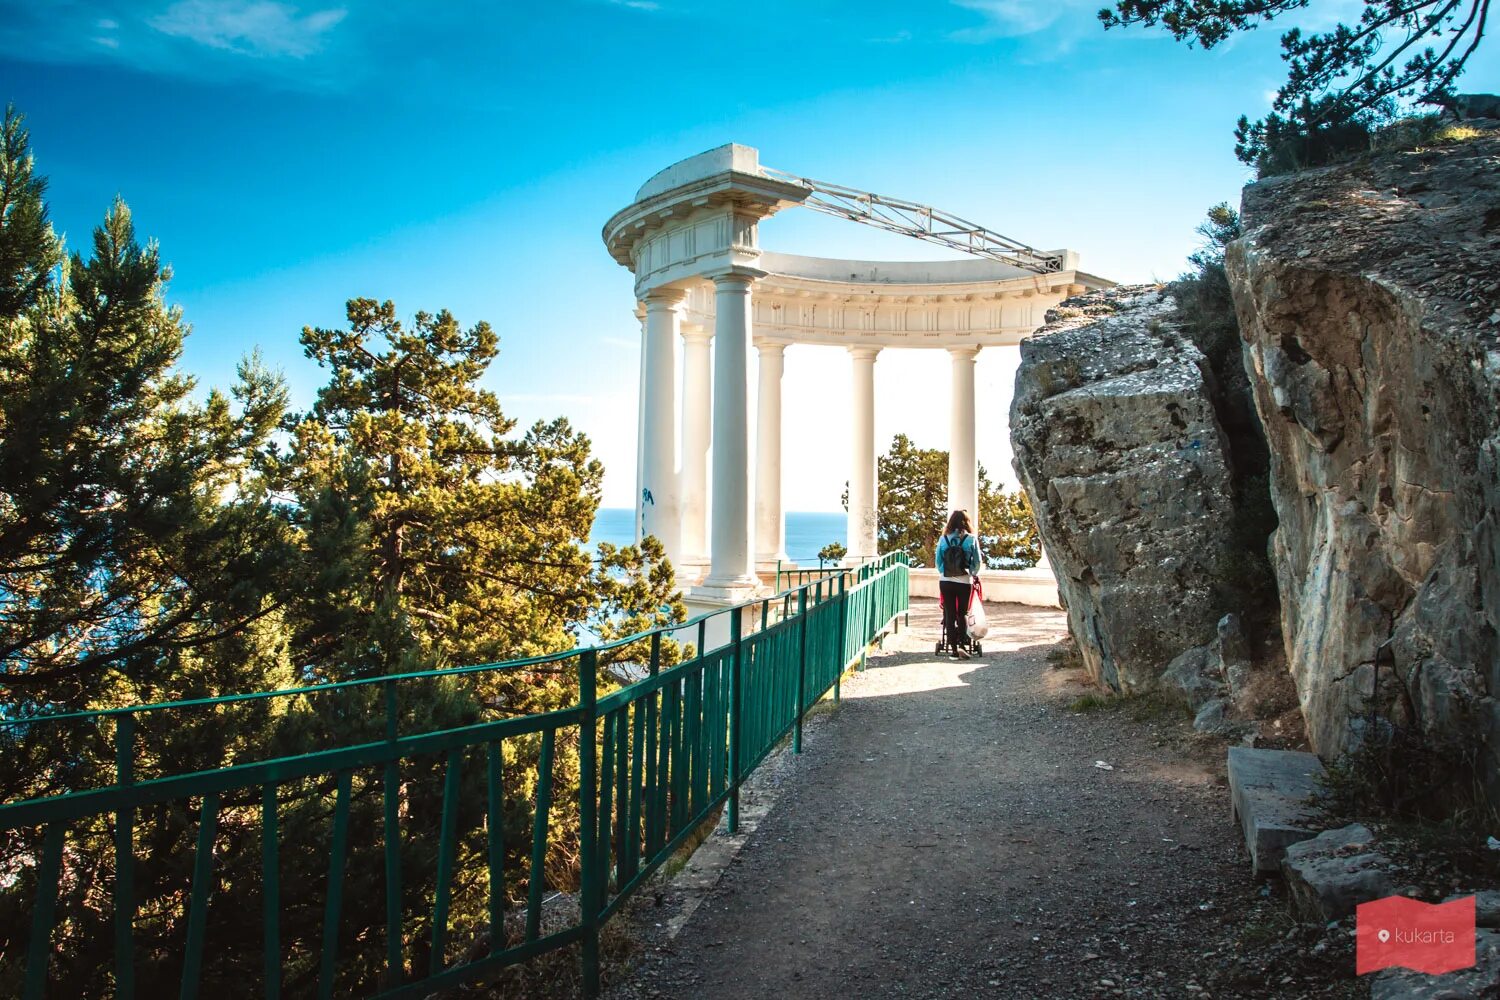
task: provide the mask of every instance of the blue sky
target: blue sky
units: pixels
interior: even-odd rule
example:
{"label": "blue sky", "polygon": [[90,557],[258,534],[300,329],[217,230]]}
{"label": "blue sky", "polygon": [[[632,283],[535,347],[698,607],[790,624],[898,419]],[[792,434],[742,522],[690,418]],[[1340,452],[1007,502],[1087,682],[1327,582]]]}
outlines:
{"label": "blue sky", "polygon": [[[766,165],[936,205],[1038,246],[1078,249],[1086,269],[1121,281],[1174,277],[1195,244],[1193,228],[1211,203],[1235,199],[1248,174],[1231,154],[1234,118],[1263,113],[1282,74],[1274,31],[1262,30],[1206,54],[1148,30],[1103,32],[1093,15],[1101,0],[768,0],[746,5],[700,0],[554,0],[545,4],[344,0],[53,0],[40,4],[0,0],[0,96],[26,112],[58,227],[79,247],[118,192],[176,270],[171,294],[193,326],[182,365],[206,384],[228,383],[237,357],[256,344],[287,375],[296,405],[307,406],[321,377],[296,344],[301,326],[337,324],[350,295],[392,298],[404,313],[448,307],[464,322],[486,318],[500,331],[502,352],[487,381],[522,422],[564,413],[591,436],[608,469],[606,503],[626,506],[633,491],[637,334],[629,275],[603,252],[599,228],[647,176],[673,161],[730,140],[759,147]],[[834,510],[847,472],[848,419],[839,406],[849,377],[841,351],[793,347],[787,358],[787,507]],[[879,439],[904,430],[926,445],[945,446],[947,419],[930,388],[946,386],[946,355],[887,351],[877,366]],[[941,257],[936,248],[806,212],[788,212],[762,227],[762,245],[787,252],[888,259]],[[1012,481],[1004,427],[1014,352],[986,352],[980,363],[980,461]],[[1462,90],[1500,90],[1500,47],[1480,54]],[[1315,0],[1309,22],[1358,9],[1346,0]]]}

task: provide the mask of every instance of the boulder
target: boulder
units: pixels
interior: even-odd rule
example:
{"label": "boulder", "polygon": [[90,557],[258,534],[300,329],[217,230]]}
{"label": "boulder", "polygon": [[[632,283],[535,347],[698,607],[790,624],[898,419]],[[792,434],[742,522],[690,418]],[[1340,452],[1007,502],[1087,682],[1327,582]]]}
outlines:
{"label": "boulder", "polygon": [[1243,632],[1239,615],[1230,612],[1218,621],[1216,628],[1217,635],[1215,651],[1220,673],[1232,702],[1237,704],[1248,689],[1252,666],[1249,645]]}
{"label": "boulder", "polygon": [[1279,522],[1270,547],[1281,600],[1282,639],[1311,742],[1327,760],[1354,745],[1354,720],[1379,717],[1475,750],[1492,802],[1500,802],[1500,398],[1500,134],[1466,142],[1264,180],[1245,189],[1242,211],[1245,235],[1229,247],[1227,263],[1256,405],[1271,451],[1270,487]]}
{"label": "boulder", "polygon": [[1160,680],[1163,687],[1182,700],[1196,713],[1206,704],[1220,698],[1224,691],[1219,661],[1212,646],[1194,646],[1181,653],[1169,663]]}
{"label": "boulder", "polygon": [[1370,1000],[1493,1000],[1500,995],[1500,930],[1481,928],[1476,933],[1475,950],[1476,964],[1472,967],[1435,976],[1406,969],[1392,968],[1376,973],[1371,979]]}
{"label": "boulder", "polygon": [[1174,300],[1151,286],[1139,286],[1083,296],[1063,303],[1037,335],[1023,341],[1010,418],[1015,470],[1031,501],[1085,667],[1095,681],[1116,691],[1133,692],[1150,688],[1179,653],[1215,640],[1215,624],[1224,616],[1220,569],[1233,549],[1233,486],[1224,436],[1212,399],[1213,380],[1204,356],[1173,323]]}
{"label": "boulder", "polygon": [[1393,863],[1374,846],[1374,834],[1362,824],[1355,823],[1342,828],[1325,831],[1314,838],[1287,846],[1281,865],[1294,904],[1301,915],[1308,920],[1326,923],[1354,914],[1357,905],[1394,894]]}
{"label": "boulder", "polygon": [[1237,727],[1226,718],[1227,702],[1225,698],[1214,698],[1202,705],[1195,716],[1193,726],[1196,731],[1211,734],[1221,734],[1233,732]]}

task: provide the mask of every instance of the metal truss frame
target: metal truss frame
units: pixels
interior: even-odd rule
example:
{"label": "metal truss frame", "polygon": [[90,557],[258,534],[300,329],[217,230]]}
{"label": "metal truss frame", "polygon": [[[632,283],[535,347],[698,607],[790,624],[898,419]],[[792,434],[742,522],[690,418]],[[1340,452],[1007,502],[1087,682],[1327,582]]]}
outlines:
{"label": "metal truss frame", "polygon": [[1064,269],[1061,255],[1047,253],[999,234],[985,227],[929,206],[795,175],[782,171],[762,167],[766,174],[811,188],[815,192],[800,204],[813,210],[937,244],[972,255],[991,259],[1037,273],[1052,273]]}

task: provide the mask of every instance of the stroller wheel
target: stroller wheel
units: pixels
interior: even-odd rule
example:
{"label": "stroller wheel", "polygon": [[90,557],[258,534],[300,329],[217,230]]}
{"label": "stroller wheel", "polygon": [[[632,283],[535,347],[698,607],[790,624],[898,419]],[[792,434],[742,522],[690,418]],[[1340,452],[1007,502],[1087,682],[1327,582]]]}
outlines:
{"label": "stroller wheel", "polygon": [[942,653],[944,648],[944,643],[940,641],[935,644],[935,653]]}
{"label": "stroller wheel", "polygon": [[976,656],[982,656],[983,654],[982,646],[980,642],[976,641],[973,645],[973,654]]}

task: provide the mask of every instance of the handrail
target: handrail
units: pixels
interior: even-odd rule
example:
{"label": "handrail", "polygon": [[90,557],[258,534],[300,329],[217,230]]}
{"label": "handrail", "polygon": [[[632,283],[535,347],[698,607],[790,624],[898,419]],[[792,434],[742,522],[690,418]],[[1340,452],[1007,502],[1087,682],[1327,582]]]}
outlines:
{"label": "handrail", "polygon": [[[909,560],[896,554],[768,596],[605,644],[518,661],[420,672],[261,693],[37,717],[27,723],[114,717],[114,777],[109,785],[0,805],[0,860],[8,913],[30,912],[31,929],[0,928],[26,947],[3,961],[25,1000],[56,992],[93,993],[112,981],[117,997],[171,993],[196,998],[206,975],[240,977],[262,967],[264,995],[279,998],[283,986],[330,996],[422,997],[561,947],[580,943],[585,995],[598,995],[599,929],[721,807],[735,830],[742,783],[788,734],[799,753],[804,714],[828,693],[838,698],[842,676],[907,608]],[[385,739],[377,738],[380,717],[353,716],[337,747],[137,779],[137,716],[361,687],[383,684]],[[576,659],[576,699],[561,709],[520,716],[427,724],[423,732],[398,734],[398,680],[442,678]],[[650,643],[649,674],[602,695],[597,688],[601,651],[640,641]],[[663,641],[687,627],[700,636],[692,659],[664,666]],[[258,871],[261,907],[212,907],[219,879],[232,879],[242,903],[253,899]],[[464,925],[491,928],[488,940],[450,941],[456,907],[470,907]],[[574,891],[578,914],[547,917],[547,892]],[[707,649],[707,627],[727,615],[729,642]],[[82,869],[104,873],[85,897],[71,889]],[[282,907],[281,883],[295,874],[299,906]],[[431,928],[426,948],[411,947],[413,922]],[[274,716],[298,738],[298,715]],[[307,863],[326,851],[326,879]],[[191,854],[191,885],[163,872],[182,872]],[[90,743],[90,768],[111,770]],[[346,869],[367,873],[345,885]],[[153,832],[138,842],[136,824]]]}

